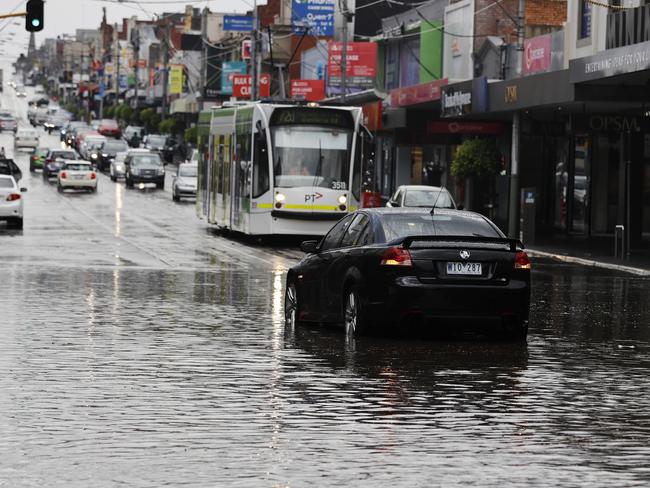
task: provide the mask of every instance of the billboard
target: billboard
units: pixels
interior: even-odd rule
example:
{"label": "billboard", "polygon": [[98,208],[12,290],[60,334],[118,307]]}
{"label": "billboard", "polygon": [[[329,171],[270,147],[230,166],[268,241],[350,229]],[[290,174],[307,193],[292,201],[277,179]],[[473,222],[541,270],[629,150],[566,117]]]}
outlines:
{"label": "billboard", "polygon": [[244,61],[224,61],[222,65],[221,76],[221,87],[220,94],[233,95],[233,90],[232,77],[237,74],[245,74],[247,70],[247,63]]}
{"label": "billboard", "polygon": [[204,97],[207,99],[213,99],[218,97],[219,93],[221,76],[219,75],[221,67],[219,61],[221,52],[217,46],[207,45],[207,51],[206,74],[204,89]]}
{"label": "billboard", "polygon": [[318,101],[325,98],[325,80],[304,80],[291,80],[290,94],[291,98],[309,101]]}
{"label": "billboard", "polygon": [[308,34],[314,36],[334,36],[334,24],[335,0],[292,0],[292,20],[293,30],[295,34],[302,35],[308,28]]}
{"label": "billboard", "polygon": [[223,17],[223,31],[230,31],[251,32],[253,29],[253,18],[249,16],[229,16],[227,15]]}
{"label": "billboard", "polygon": [[[252,79],[251,75],[245,74],[236,74],[232,76],[233,96],[239,99],[249,99],[251,95],[251,91]],[[266,98],[270,97],[270,74],[262,74],[259,83],[259,94],[260,98]]]}
{"label": "billboard", "polygon": [[[377,44],[373,42],[350,42],[347,47],[346,60],[347,86],[370,87],[374,86],[374,82],[377,70]],[[329,42],[328,47],[328,66],[329,84],[333,87],[341,84],[342,42]]]}
{"label": "billboard", "polygon": [[183,90],[183,65],[171,65],[170,70],[169,80],[170,86],[169,94],[181,94]]}

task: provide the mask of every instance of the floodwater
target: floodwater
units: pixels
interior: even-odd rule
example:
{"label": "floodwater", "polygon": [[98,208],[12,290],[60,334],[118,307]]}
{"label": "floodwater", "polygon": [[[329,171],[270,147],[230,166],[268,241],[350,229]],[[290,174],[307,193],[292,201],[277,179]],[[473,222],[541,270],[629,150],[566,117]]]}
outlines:
{"label": "floodwater", "polygon": [[[391,486],[396,487],[465,486],[649,486],[650,475],[650,279],[543,261],[534,262],[530,336],[527,346],[480,339],[448,341],[402,337],[364,337],[351,342],[336,328],[302,327],[287,331],[282,320],[285,270],[300,256],[294,249],[256,246],[211,234],[195,216],[192,204],[173,204],[169,190],[146,193],[127,190],[101,175],[98,194],[57,194],[54,186],[27,172],[25,231],[8,231],[0,226],[0,487],[153,487],[170,486],[215,487]],[[0,143],[10,148],[9,135],[0,135]],[[26,154],[15,157],[26,170]]]}

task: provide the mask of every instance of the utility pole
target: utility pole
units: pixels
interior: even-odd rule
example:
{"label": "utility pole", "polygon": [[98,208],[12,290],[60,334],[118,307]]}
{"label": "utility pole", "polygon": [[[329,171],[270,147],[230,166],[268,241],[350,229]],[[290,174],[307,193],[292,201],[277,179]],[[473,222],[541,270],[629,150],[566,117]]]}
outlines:
{"label": "utility pole", "polygon": [[137,109],[139,104],[138,91],[138,75],[139,53],[139,32],[136,27],[135,32],[136,37],[134,41],[132,41],[133,46],[134,50],[134,58],[135,84],[134,90],[135,94],[135,109]]}
{"label": "utility pole", "polygon": [[260,50],[258,44],[258,29],[257,4],[257,0],[254,0],[253,5],[253,27],[251,45],[251,101],[254,101],[258,99],[258,50]]}
{"label": "utility pole", "polygon": [[201,47],[202,49],[200,79],[200,92],[201,90],[200,98],[199,111],[203,110],[205,97],[206,74],[207,68],[207,49],[206,45],[207,31],[207,16],[208,10],[206,6],[202,11],[201,18]]}
{"label": "utility pole", "polygon": [[345,102],[347,93],[347,59],[348,37],[348,25],[352,20],[355,14],[348,10],[347,0],[340,0],[339,4],[344,21],[342,33],[343,40],[342,41],[341,64],[341,98],[342,102]]}
{"label": "utility pole", "polygon": [[166,21],[164,28],[163,51],[163,85],[162,106],[161,108],[162,112],[161,117],[163,121],[166,117],[167,105],[168,85],[169,77],[168,69],[169,65],[170,36],[170,23]]}
{"label": "utility pole", "polygon": [[[512,141],[511,164],[510,176],[509,217],[508,234],[510,238],[519,238],[519,225],[520,189],[518,172],[520,147],[520,114],[518,111],[513,114],[512,129]],[[519,0],[517,23],[517,64],[516,71],[518,76],[521,76],[523,68],[524,21],[525,15],[525,0]]]}

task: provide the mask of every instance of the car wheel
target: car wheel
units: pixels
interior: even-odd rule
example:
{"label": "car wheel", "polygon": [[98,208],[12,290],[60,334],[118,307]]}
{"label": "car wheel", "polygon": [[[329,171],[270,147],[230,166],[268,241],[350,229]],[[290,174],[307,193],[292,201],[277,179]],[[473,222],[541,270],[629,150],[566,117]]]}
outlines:
{"label": "car wheel", "polygon": [[343,312],[344,326],[346,335],[353,337],[361,335],[364,331],[365,325],[362,303],[358,289],[356,286],[351,286],[344,295],[345,299],[343,305],[344,314]]}
{"label": "car wheel", "polygon": [[111,181],[116,182],[117,180],[117,178],[113,175],[110,176]]}
{"label": "car wheel", "polygon": [[528,321],[519,321],[516,325],[505,332],[506,339],[515,342],[526,342],[527,338],[528,330]]}
{"label": "car wheel", "polygon": [[178,196],[175,190],[172,190],[172,195],[173,201],[177,202],[180,201],[180,196]]}
{"label": "car wheel", "polygon": [[61,184],[59,182],[57,185],[57,189],[59,193],[62,193],[63,192],[63,188]]}
{"label": "car wheel", "polygon": [[15,229],[22,230],[23,228],[23,218],[17,218],[13,220],[13,226]]}
{"label": "car wheel", "polygon": [[97,186],[93,187],[89,190],[93,193],[96,193],[97,191]]}
{"label": "car wheel", "polygon": [[31,163],[30,162],[29,171],[31,172],[35,172],[35,166]]}
{"label": "car wheel", "polygon": [[158,189],[164,189],[164,182],[162,183],[157,183],[156,186]]}
{"label": "car wheel", "polygon": [[133,188],[133,184],[132,179],[131,181],[128,177],[126,178],[125,179],[125,184],[126,188]]}
{"label": "car wheel", "polygon": [[287,283],[287,286],[285,292],[285,301],[284,305],[285,309],[285,326],[292,328],[298,325],[298,299],[297,290],[295,285],[292,281]]}

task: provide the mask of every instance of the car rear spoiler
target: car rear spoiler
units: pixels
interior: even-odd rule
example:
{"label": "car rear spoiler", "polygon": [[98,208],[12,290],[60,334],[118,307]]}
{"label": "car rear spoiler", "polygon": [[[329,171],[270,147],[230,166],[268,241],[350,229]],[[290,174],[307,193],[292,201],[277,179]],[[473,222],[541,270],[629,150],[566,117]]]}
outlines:
{"label": "car rear spoiler", "polygon": [[524,249],[524,245],[520,240],[507,238],[497,238],[474,236],[450,236],[430,235],[428,236],[408,236],[396,239],[390,242],[389,245],[400,245],[405,248],[410,248],[414,242],[431,242],[436,248],[435,243],[447,246],[451,243],[459,243],[459,247],[478,248],[480,244],[495,244],[508,245],[511,251],[515,251]]}

